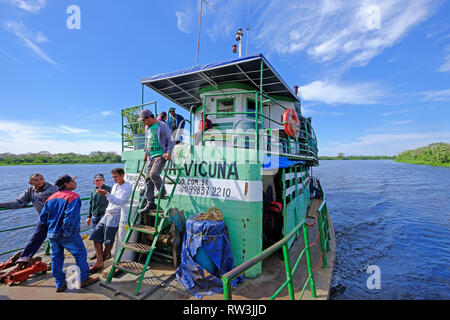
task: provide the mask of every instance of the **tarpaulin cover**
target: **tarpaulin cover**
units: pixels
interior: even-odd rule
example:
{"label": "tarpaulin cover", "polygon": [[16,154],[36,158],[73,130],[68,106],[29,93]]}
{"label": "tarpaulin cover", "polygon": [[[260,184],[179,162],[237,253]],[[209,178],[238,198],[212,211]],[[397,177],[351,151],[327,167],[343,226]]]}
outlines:
{"label": "tarpaulin cover", "polygon": [[[224,274],[233,269],[233,259],[229,241],[224,221],[210,221],[212,220],[197,221],[192,217],[186,221],[186,231],[183,241],[181,253],[181,262],[176,272],[177,279],[184,289],[192,293],[198,298],[207,295],[211,295],[223,293],[223,286],[221,278]],[[216,274],[212,274],[194,260],[200,248],[207,254],[216,267]],[[243,279],[242,276],[233,280],[232,285],[235,286]]]}
{"label": "tarpaulin cover", "polygon": [[300,163],[305,165],[305,161],[292,161],[285,157],[269,156],[265,156],[264,159],[264,170],[272,170],[282,168],[287,168]]}

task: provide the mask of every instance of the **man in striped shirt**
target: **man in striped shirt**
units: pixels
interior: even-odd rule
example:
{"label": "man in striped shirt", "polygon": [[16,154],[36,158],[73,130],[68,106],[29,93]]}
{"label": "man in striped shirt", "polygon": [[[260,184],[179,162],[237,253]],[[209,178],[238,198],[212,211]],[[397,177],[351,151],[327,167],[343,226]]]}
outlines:
{"label": "man in striped shirt", "polygon": [[[38,173],[30,176],[29,181],[30,185],[20,197],[15,200],[7,202],[0,202],[0,208],[13,209],[18,209],[23,208],[31,202],[38,214],[40,214],[44,206],[47,199],[53,194],[58,191],[57,187],[45,181],[44,176]],[[33,262],[32,258],[43,244],[47,236],[47,227],[38,221],[34,231],[28,243],[20,255],[19,259],[17,261],[19,270],[25,268]]]}

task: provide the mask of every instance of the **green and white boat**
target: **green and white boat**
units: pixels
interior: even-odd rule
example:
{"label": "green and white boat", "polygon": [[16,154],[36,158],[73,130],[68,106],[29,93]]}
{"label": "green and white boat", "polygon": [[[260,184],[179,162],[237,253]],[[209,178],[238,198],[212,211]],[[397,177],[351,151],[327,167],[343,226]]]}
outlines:
{"label": "green and white boat", "polygon": [[[258,278],[264,274],[262,256],[275,249],[290,248],[299,234],[299,230],[306,227],[306,219],[312,203],[310,191],[312,167],[318,165],[317,139],[311,124],[311,119],[301,116],[301,102],[297,94],[289,88],[263,55],[255,55],[236,60],[194,67],[185,70],[152,76],[141,80],[143,90],[150,88],[189,112],[186,129],[174,132],[174,139],[183,141],[176,145],[172,154],[173,161],[165,172],[166,186],[169,196],[165,199],[158,199],[158,208],[161,213],[146,221],[150,228],[145,249],[133,244],[124,247],[151,256],[165,256],[178,264],[182,236],[166,218],[178,215],[177,219],[183,221],[192,216],[214,207],[219,209],[228,228],[234,263],[238,268],[223,278],[226,298],[231,298],[230,281],[242,273],[247,279]],[[144,150],[135,142],[143,137],[131,138],[130,130],[140,123],[128,122],[130,113],[137,115],[142,108],[151,108],[158,115],[157,102],[152,102],[123,110],[123,151],[122,156],[129,181],[142,183],[136,189],[143,188],[143,179],[138,179],[143,166]],[[272,201],[282,204],[281,228],[277,231],[264,229],[264,204]],[[314,205],[321,213],[322,228],[320,236],[320,242],[325,252],[329,249],[330,231],[326,205],[322,197],[320,205]],[[206,131],[200,129],[200,124],[206,116],[213,122],[213,128]],[[120,262],[120,254],[115,265],[119,269],[127,271],[130,265],[136,266],[135,262]],[[132,207],[130,225],[138,222],[140,218]],[[312,262],[308,262],[310,278],[313,287]],[[147,269],[152,257],[143,261],[142,269]],[[114,267],[106,283],[113,282]],[[135,231],[145,232],[141,223]],[[311,259],[309,250],[305,250],[307,260]],[[136,192],[135,197],[137,205],[140,196]],[[291,129],[289,121],[296,121]],[[291,113],[296,119],[288,118]],[[167,246],[157,246],[161,242]]]}
{"label": "green and white boat", "polygon": [[[296,91],[287,85],[262,54],[229,61],[193,67],[185,70],[152,76],[142,80],[142,105],[122,110],[122,157],[127,178],[134,186],[129,212],[126,237],[117,249],[115,259],[103,274],[105,280],[94,288],[90,298],[117,298],[121,296],[137,299],[196,299],[176,282],[174,274],[179,263],[183,237],[182,227],[188,218],[211,210],[220,211],[228,230],[231,249],[235,268],[219,276],[223,283],[223,295],[212,295],[209,299],[275,299],[328,298],[335,255],[334,233],[323,192],[317,179],[312,177],[312,168],[319,165],[317,140],[310,118],[302,116],[300,99]],[[188,112],[185,129],[174,131],[174,139],[182,141],[173,148],[172,157],[163,173],[168,196],[158,196],[157,209],[146,215],[139,214],[139,209],[145,205],[144,190],[144,128],[137,120],[140,109],[149,108],[157,115],[161,110],[156,102],[144,103],[144,93],[149,87]],[[280,203],[282,208],[279,216],[268,216],[264,207],[272,202]],[[205,116],[213,122],[213,128],[206,131],[198,129]],[[242,275],[245,280],[234,289],[231,285],[232,280]],[[125,277],[117,278],[118,270],[126,273]]]}

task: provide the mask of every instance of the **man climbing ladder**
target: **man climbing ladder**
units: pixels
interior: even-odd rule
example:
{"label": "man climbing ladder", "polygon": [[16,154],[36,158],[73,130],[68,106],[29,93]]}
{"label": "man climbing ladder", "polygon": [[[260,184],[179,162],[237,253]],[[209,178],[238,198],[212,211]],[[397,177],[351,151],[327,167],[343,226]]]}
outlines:
{"label": "man climbing ladder", "polygon": [[[162,184],[161,173],[165,166],[166,162],[171,159],[171,153],[175,143],[172,139],[169,126],[164,121],[157,121],[152,112],[148,108],[141,111],[139,121],[142,121],[144,126],[148,127],[146,143],[146,149],[144,161],[147,161],[146,175],[145,179],[146,187],[146,196],[147,204],[139,213],[144,214],[156,209],[156,205],[154,199],[154,194],[155,188],[160,191]],[[161,197],[165,197],[166,191],[163,187]]]}

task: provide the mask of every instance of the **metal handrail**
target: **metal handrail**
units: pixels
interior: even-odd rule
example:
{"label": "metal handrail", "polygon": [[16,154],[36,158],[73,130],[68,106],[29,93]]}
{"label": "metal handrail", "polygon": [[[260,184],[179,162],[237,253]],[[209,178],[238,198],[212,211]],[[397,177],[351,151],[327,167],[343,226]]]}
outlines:
{"label": "metal handrail", "polygon": [[[283,249],[283,253],[286,272],[286,280],[276,292],[271,296],[270,300],[275,299],[287,285],[289,294],[291,300],[295,300],[293,281],[292,277],[298,266],[304,253],[306,253],[308,271],[309,275],[299,295],[301,300],[309,280],[311,288],[311,294],[314,299],[316,294],[312,267],[310,263],[310,255],[309,248],[313,246],[308,243],[307,228],[308,226],[305,220],[296,226],[282,239],[246,262],[226,273],[222,277],[224,300],[232,300],[232,281],[241,275],[246,271],[270,256],[281,248]],[[325,196],[323,196],[322,205],[315,211],[319,221],[318,225],[319,231],[318,237],[320,240],[322,254],[318,264],[322,261],[323,268],[326,268],[327,264],[325,252],[329,251],[329,241],[328,210],[326,204]],[[288,243],[296,234],[303,227],[305,247],[300,253],[294,267],[291,267],[288,248]],[[320,190],[324,193],[320,185]],[[313,242],[316,243],[317,239]]]}
{"label": "metal handrail", "polygon": [[[275,99],[265,94],[252,90],[248,90],[246,91],[237,91],[220,93],[206,94],[204,95],[203,108],[204,117],[207,115],[228,115],[226,116],[244,114],[255,114],[255,134],[256,138],[255,141],[259,141],[258,138],[259,134],[258,125],[262,118],[279,125],[283,125],[285,122],[279,122],[264,115],[258,106],[258,100],[262,105],[264,97],[276,103],[283,108],[288,109]],[[243,94],[255,94],[255,112],[206,112],[206,97],[211,97],[222,96],[239,95]],[[302,116],[299,119],[305,123],[304,129],[301,129],[302,135],[306,137],[308,142],[304,145],[307,149],[300,148],[301,151],[306,150],[307,154],[317,158],[317,141],[315,133],[310,123],[309,119]],[[296,146],[297,142],[293,139],[289,138],[287,140],[288,145],[292,143]],[[204,136],[205,134],[203,130],[202,135],[202,144],[203,146],[205,141]],[[291,146],[288,146],[288,150],[292,150]],[[256,143],[254,147],[258,147]]]}
{"label": "metal handrail", "polygon": [[128,214],[128,226],[131,226],[131,219],[130,221],[133,206],[135,194],[135,192],[139,184],[139,181],[143,175],[143,172],[146,166],[146,162],[143,162],[142,168],[141,169],[137,180],[132,192],[131,198],[129,211]]}
{"label": "metal handrail", "polygon": [[124,129],[128,129],[128,133],[129,135],[131,130],[130,130],[132,125],[138,125],[142,123],[140,122],[134,122],[125,124],[124,119],[125,115],[124,114],[125,111],[134,110],[141,108],[142,110],[144,106],[154,105],[155,107],[155,114],[157,114],[157,104],[156,100],[151,102],[145,103],[131,107],[126,108],[121,110],[122,125],[121,130],[122,130],[121,134],[122,142],[122,151],[125,151],[125,148],[132,148],[133,144],[132,143],[126,144],[126,142],[127,142],[125,138],[126,134],[127,134]]}
{"label": "metal handrail", "polygon": [[[0,230],[0,233],[4,233],[14,231],[30,228],[34,227],[38,224],[32,224],[34,225],[30,225],[12,228],[8,229]],[[16,248],[18,249],[14,249],[7,252],[0,253],[0,256],[19,251],[25,248]],[[14,209],[0,208],[0,212],[1,211],[18,210]],[[27,205],[22,208],[18,208],[21,209],[27,208],[31,208],[34,206],[32,205]],[[80,233],[83,233],[93,228],[91,226],[90,228],[83,230],[80,231]],[[86,201],[91,199],[90,197],[88,198],[81,198],[80,200],[82,201]],[[85,216],[89,214],[87,213],[83,213],[85,214],[81,214],[81,216]],[[48,241],[43,242],[48,244]]]}

